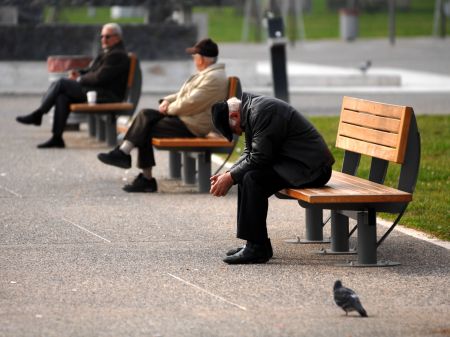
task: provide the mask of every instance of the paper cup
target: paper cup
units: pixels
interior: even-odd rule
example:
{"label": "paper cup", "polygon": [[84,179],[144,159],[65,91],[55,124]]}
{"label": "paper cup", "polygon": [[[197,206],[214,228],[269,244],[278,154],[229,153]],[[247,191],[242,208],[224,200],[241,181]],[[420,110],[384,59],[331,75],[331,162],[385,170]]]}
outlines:
{"label": "paper cup", "polygon": [[87,92],[87,100],[89,104],[95,104],[97,99],[97,95],[96,91],[91,91]]}

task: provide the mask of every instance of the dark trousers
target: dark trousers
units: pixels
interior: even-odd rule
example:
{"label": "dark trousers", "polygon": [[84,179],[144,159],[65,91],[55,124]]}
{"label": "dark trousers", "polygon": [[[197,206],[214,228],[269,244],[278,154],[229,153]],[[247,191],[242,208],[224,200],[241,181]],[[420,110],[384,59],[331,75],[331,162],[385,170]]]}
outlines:
{"label": "dark trousers", "polygon": [[64,130],[70,111],[70,103],[79,103],[86,102],[87,99],[81,85],[76,81],[64,78],[52,83],[43,98],[39,108],[43,113],[47,113],[53,106],[55,106],[52,132],[56,136],[61,136]]}
{"label": "dark trousers", "polygon": [[159,111],[152,109],[142,109],[137,115],[133,121],[124,138],[134,144],[138,149],[138,167],[142,169],[149,168],[155,165],[154,153],[152,143],[152,137],[163,138],[188,137],[196,137],[177,116],[169,116],[161,114]]}
{"label": "dark trousers", "polygon": [[[242,180],[238,185],[237,225],[237,237],[244,240],[262,244],[266,241],[268,237],[266,220],[268,208],[268,198],[283,188],[293,187],[281,177],[271,168],[250,171],[245,174]],[[331,168],[326,168],[320,176],[313,181],[297,187],[319,187],[325,185],[331,177]]]}

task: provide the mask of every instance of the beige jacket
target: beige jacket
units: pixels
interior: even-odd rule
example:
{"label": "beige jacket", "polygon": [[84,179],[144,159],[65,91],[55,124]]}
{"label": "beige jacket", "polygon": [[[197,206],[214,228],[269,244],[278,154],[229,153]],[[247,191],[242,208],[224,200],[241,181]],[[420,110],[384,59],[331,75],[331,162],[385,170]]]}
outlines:
{"label": "beige jacket", "polygon": [[212,105],[218,101],[226,99],[228,88],[228,80],[225,72],[225,68],[224,64],[214,64],[189,78],[177,93],[164,97],[170,103],[168,109],[168,114],[178,116],[185,124],[189,130],[197,136],[206,136],[212,130],[211,111]]}

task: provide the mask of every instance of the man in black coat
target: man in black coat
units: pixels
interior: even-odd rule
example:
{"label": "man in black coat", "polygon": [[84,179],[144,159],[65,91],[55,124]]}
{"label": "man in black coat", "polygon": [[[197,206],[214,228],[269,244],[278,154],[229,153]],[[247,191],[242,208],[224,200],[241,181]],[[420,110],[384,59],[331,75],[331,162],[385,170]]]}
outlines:
{"label": "man in black coat", "polygon": [[125,95],[129,66],[129,59],[122,41],[122,31],[120,26],[115,23],[110,23],[103,26],[101,33],[101,39],[102,51],[87,69],[77,71],[73,70],[69,72],[69,78],[62,78],[52,83],[43,98],[41,104],[38,109],[27,115],[17,117],[16,120],[22,124],[41,125],[43,115],[47,113],[53,106],[55,107],[52,132],[53,136],[46,142],[38,145],[38,148],[47,148],[54,147],[63,148],[65,145],[62,136],[70,111],[70,103],[82,103],[87,101],[86,93],[89,91],[97,91],[97,102],[119,102],[123,100]]}
{"label": "man in black coat", "polygon": [[283,188],[292,187],[319,187],[327,183],[331,175],[331,169],[334,159],[322,137],[310,122],[290,105],[275,98],[244,93],[241,100],[234,97],[225,102],[216,103],[212,109],[213,124],[230,142],[235,134],[240,135],[245,132],[245,149],[241,156],[228,172],[211,176],[211,194],[215,196],[225,196],[233,184],[238,184],[237,229],[237,237],[247,241],[245,246],[230,250],[223,261],[230,264],[265,263],[273,256],[272,247],[268,236],[266,222],[269,197]]}

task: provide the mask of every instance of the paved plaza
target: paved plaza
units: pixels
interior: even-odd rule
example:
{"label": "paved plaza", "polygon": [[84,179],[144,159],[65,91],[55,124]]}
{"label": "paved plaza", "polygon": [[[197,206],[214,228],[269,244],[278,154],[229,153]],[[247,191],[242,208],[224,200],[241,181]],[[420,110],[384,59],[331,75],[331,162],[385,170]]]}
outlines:
{"label": "paved plaza", "polygon": [[[235,235],[236,189],[223,199],[197,193],[193,186],[184,186],[178,181],[168,179],[168,156],[166,152],[157,152],[155,174],[161,190],[155,194],[127,194],[120,189],[138,173],[138,169],[122,170],[101,164],[96,157],[97,153],[109,149],[103,144],[89,138],[85,130],[65,133],[66,149],[37,150],[36,145],[50,137],[50,124],[47,116],[41,128],[17,124],[14,117],[27,113],[39,103],[39,94],[6,92],[3,87],[0,104],[0,336],[336,336],[450,336],[450,250],[394,230],[378,251],[378,259],[401,262],[400,266],[384,268],[350,268],[335,265],[357,257],[320,255],[312,252],[328,245],[287,244],[284,240],[304,235],[304,212],[296,202],[271,198],[268,219],[268,227],[274,250],[274,259],[264,265],[230,266],[221,261],[226,250],[240,244]],[[333,302],[332,287],[336,278],[357,292],[370,317],[362,318],[352,314],[347,317]],[[450,76],[450,66],[439,73],[435,61],[424,65],[414,58],[410,66],[418,71]],[[321,103],[319,98],[328,95],[315,93],[306,100],[312,109],[314,101],[326,111],[335,104],[332,99]],[[444,106],[447,98],[441,92],[421,95]],[[145,93],[140,105],[155,106],[157,93]],[[352,62],[337,54],[333,66],[345,67]],[[383,67],[400,67],[403,55],[398,55],[397,64],[383,64]],[[414,94],[385,94],[400,100]],[[225,58],[239,45],[224,47]],[[325,55],[315,57],[315,63],[325,63]],[[318,43],[301,48],[326,48]],[[248,58],[259,53],[255,48],[248,51]],[[329,237],[329,226],[325,226],[325,236]],[[387,229],[378,225],[380,234]]]}

